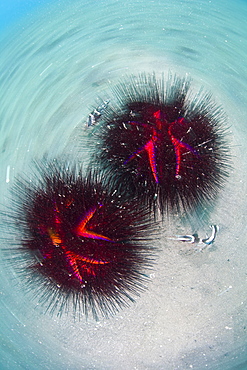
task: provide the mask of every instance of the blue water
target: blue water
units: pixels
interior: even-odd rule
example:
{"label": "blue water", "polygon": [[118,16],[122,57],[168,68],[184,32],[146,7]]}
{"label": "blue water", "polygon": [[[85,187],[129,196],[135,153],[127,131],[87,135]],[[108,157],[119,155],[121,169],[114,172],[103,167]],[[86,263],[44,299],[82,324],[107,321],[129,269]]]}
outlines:
{"label": "blue water", "polygon": [[[247,88],[247,3],[243,1],[222,1],[165,0],[155,1],[140,0],[70,1],[13,1],[0,5],[0,123],[0,165],[1,203],[8,206],[9,190],[16,175],[27,171],[33,158],[40,158],[47,152],[51,157],[65,153],[87,163],[90,156],[83,124],[88,114],[98,103],[98,98],[107,96],[111,86],[128,73],[153,72],[158,74],[171,72],[182,76],[187,75],[193,79],[193,88],[195,92],[202,87],[212,92],[217,104],[221,104],[228,118],[231,133],[230,140],[233,165],[229,180],[211,217],[211,222],[220,224],[220,232],[213,248],[197,253],[167,239],[183,226],[166,223],[161,239],[156,242],[162,250],[151,278],[150,289],[139,297],[136,303],[110,320],[74,322],[70,314],[59,318],[44,314],[35,297],[25,294],[22,283],[11,266],[3,260],[1,264],[0,281],[0,337],[0,369],[185,369],[245,369],[247,342],[246,336],[247,300],[246,263],[247,257],[246,228],[247,193],[246,182],[247,167],[246,152],[247,128],[246,124]],[[208,231],[206,227],[199,230],[202,234]],[[81,139],[78,155],[78,133]]]}
{"label": "blue water", "polygon": [[39,9],[53,2],[53,0],[43,0],[39,1],[31,0],[9,0],[7,1],[2,1],[0,4],[0,31],[3,32],[7,29],[15,25],[24,17],[28,17],[32,16],[33,12],[35,12],[37,8]]}

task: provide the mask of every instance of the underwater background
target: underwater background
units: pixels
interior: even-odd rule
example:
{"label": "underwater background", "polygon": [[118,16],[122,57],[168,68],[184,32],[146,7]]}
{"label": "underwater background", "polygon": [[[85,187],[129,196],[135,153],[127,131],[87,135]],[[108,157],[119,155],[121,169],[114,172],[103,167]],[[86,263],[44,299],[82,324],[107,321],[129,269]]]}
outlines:
{"label": "underwater background", "polygon": [[220,231],[213,246],[202,252],[194,251],[167,238],[178,231],[208,233],[208,226],[194,220],[194,230],[167,220],[161,239],[154,241],[161,250],[150,281],[149,290],[136,299],[136,303],[124,309],[111,319],[74,321],[71,314],[58,317],[45,314],[35,298],[26,294],[21,280],[13,267],[4,257],[4,248],[8,248],[8,229],[1,230],[0,313],[0,369],[7,369],[192,369],[247,369],[247,245],[246,236],[247,191],[246,187],[247,167],[246,147],[247,143],[246,109],[247,105],[247,2],[243,0],[231,1],[156,0],[55,1],[12,1],[0,4],[0,202],[3,208],[9,206],[10,189],[14,179],[19,173],[28,173],[33,159],[40,159],[45,155],[52,157],[68,154],[86,165],[90,159],[90,149],[87,145],[87,133],[84,127],[88,114],[98,105],[98,99],[107,96],[109,89],[125,75],[144,71],[192,77],[195,92],[202,87],[211,92],[217,104],[221,105],[228,118],[232,164],[229,179],[210,217],[210,222],[220,225]]}

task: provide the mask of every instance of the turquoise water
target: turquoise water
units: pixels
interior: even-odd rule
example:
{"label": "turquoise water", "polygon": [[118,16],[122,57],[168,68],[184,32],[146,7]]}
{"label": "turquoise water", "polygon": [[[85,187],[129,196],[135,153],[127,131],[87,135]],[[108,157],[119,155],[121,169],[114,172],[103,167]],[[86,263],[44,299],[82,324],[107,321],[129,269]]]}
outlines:
{"label": "turquoise water", "polygon": [[[91,153],[86,147],[86,132],[82,127],[87,115],[97,104],[97,98],[106,96],[111,86],[123,76],[141,71],[187,75],[192,78],[195,92],[202,86],[211,91],[217,103],[221,104],[227,115],[231,133],[230,140],[233,162],[230,178],[211,217],[211,222],[220,224],[220,232],[214,246],[201,253],[192,252],[185,246],[166,239],[178,230],[168,221],[161,239],[156,242],[162,250],[151,278],[150,290],[139,297],[136,303],[110,320],[74,322],[70,315],[58,318],[45,315],[35,299],[24,294],[22,284],[10,265],[5,262],[1,264],[0,282],[1,330],[0,367],[4,369],[197,369],[244,369],[247,358],[246,322],[247,318],[246,300],[247,295],[246,268],[247,249],[246,236],[246,178],[247,168],[246,151],[247,129],[246,123],[247,89],[247,3],[243,1],[152,1],[142,0],[68,1],[41,2],[35,9],[33,2],[18,2],[18,7],[0,8],[5,22],[1,34],[0,73],[0,99],[1,203],[8,204],[9,189],[16,174],[27,171],[33,158],[40,158],[47,152],[51,157],[67,153],[87,163]],[[82,144],[79,153],[76,138],[80,132]],[[199,233],[206,233],[208,228],[203,226]],[[182,230],[188,233],[195,230]]]}

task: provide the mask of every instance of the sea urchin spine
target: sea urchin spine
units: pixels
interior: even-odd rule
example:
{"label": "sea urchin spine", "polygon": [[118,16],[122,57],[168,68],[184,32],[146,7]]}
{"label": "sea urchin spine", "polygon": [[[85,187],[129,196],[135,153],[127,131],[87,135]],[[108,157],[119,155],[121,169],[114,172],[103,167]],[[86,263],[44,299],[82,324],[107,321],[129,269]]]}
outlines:
{"label": "sea urchin spine", "polygon": [[70,168],[56,161],[37,166],[40,179],[31,182],[23,179],[18,180],[13,189],[15,204],[14,210],[11,215],[21,239],[20,245],[16,248],[11,249],[11,255],[17,254],[25,259],[26,268],[21,272],[28,277],[30,289],[36,290],[41,302],[45,304],[48,310],[60,313],[69,309],[71,301],[76,312],[80,309],[87,315],[91,313],[96,318],[114,313],[121,307],[128,304],[129,300],[133,300],[132,294],[136,294],[144,288],[146,279],[144,272],[146,268],[150,267],[151,261],[150,233],[154,230],[147,209],[138,205],[136,201],[128,202],[122,202],[121,197],[103,187],[99,178],[96,174],[91,172],[85,178],[75,167]]}
{"label": "sea urchin spine", "polygon": [[96,152],[92,164],[102,170],[111,185],[130,199],[136,195],[141,202],[146,203],[155,210],[159,209],[163,213],[167,211],[188,213],[200,206],[205,206],[214,202],[227,175],[228,163],[228,147],[225,137],[225,119],[221,109],[215,106],[210,95],[202,92],[192,98],[190,92],[190,81],[186,79],[174,78],[169,78],[166,85],[163,77],[159,79],[153,74],[143,74],[139,76],[127,78],[114,88],[113,93],[115,100],[112,107],[108,107],[96,132],[97,143]]}

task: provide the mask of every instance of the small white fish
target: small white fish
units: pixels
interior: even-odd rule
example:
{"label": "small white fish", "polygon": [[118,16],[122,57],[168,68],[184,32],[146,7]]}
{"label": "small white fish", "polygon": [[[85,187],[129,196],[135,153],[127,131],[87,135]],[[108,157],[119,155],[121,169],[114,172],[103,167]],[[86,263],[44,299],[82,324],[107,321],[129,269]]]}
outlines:
{"label": "small white fish", "polygon": [[100,118],[103,113],[107,107],[110,101],[108,100],[104,101],[103,102],[103,103],[91,112],[88,117],[86,122],[86,126],[89,127],[94,126]]}
{"label": "small white fish", "polygon": [[203,239],[198,237],[198,234],[186,235],[177,235],[177,236],[173,238],[168,238],[171,240],[175,240],[185,242],[192,244],[204,244],[209,245],[213,243],[216,237],[216,235],[219,230],[219,226],[217,225],[210,225],[210,227],[212,230],[211,235],[208,237]]}
{"label": "small white fish", "polygon": [[194,235],[177,235],[177,236],[173,238],[168,238],[171,240],[176,240],[178,241],[190,243],[190,244],[197,243],[201,240],[199,239],[197,234],[192,234]]}
{"label": "small white fish", "polygon": [[216,235],[219,230],[219,226],[217,225],[210,225],[211,230],[212,228],[211,236],[207,238],[203,239],[201,239],[201,242],[205,244],[209,245],[213,243],[216,237]]}

